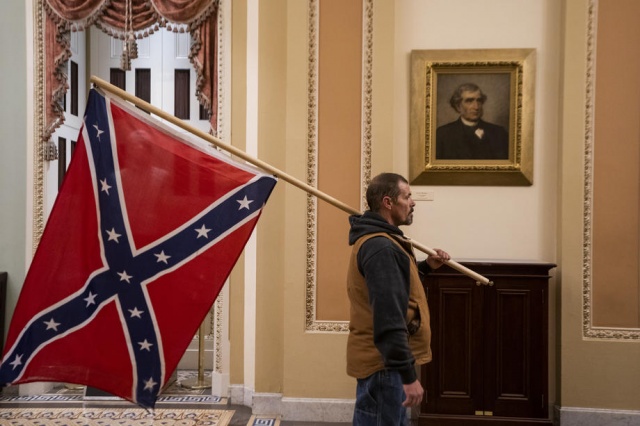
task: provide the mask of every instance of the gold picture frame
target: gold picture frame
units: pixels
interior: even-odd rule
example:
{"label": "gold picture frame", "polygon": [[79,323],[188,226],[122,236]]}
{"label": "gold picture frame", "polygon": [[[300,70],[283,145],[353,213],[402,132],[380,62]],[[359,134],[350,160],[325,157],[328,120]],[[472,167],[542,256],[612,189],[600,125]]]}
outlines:
{"label": "gold picture frame", "polygon": [[[424,185],[529,186],[533,184],[533,140],[535,57],[535,49],[479,49],[475,50],[415,50],[411,52],[410,131],[409,176],[412,185]],[[479,93],[483,95],[480,104],[481,130],[476,130],[473,136],[460,120],[461,102],[452,95],[456,93]]]}

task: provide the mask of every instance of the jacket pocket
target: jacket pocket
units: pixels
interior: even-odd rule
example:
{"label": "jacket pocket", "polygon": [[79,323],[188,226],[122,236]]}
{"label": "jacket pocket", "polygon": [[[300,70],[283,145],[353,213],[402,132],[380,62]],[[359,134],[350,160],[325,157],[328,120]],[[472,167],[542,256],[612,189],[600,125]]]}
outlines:
{"label": "jacket pocket", "polygon": [[420,307],[418,303],[414,301],[410,300],[409,303],[407,318],[407,331],[410,336],[415,334],[420,329],[421,325],[421,320],[422,320],[421,316]]}

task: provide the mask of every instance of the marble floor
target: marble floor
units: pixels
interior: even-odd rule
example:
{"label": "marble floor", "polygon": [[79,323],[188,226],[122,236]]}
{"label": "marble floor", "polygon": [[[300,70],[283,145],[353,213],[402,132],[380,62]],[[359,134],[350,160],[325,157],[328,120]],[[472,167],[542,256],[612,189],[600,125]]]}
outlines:
{"label": "marble floor", "polygon": [[[19,425],[57,425],[66,426],[65,422],[54,421],[46,417],[46,408],[51,412],[58,412],[64,408],[75,408],[93,412],[122,410],[126,408],[137,408],[130,403],[95,389],[67,384],[56,386],[45,395],[20,396],[11,387],[3,389],[0,398],[0,424]],[[351,423],[332,423],[288,421],[272,416],[253,416],[250,407],[230,404],[227,398],[212,396],[209,389],[194,389],[181,386],[185,381],[197,376],[196,372],[182,371],[177,374],[174,382],[169,385],[158,399],[156,405],[157,410],[167,411],[169,418],[173,413],[169,411],[183,412],[188,409],[200,413],[204,410],[227,412],[219,425],[224,426],[347,426]],[[2,420],[2,413],[9,417],[15,416],[16,410],[27,412],[39,418],[22,422]],[[148,420],[149,424],[173,424],[181,426],[203,424],[217,424],[193,421],[177,421],[170,423],[158,420]],[[88,423],[101,425],[116,424],[127,424],[120,420],[106,421],[101,417],[99,421]],[[83,423],[72,423],[68,424],[78,425]]]}

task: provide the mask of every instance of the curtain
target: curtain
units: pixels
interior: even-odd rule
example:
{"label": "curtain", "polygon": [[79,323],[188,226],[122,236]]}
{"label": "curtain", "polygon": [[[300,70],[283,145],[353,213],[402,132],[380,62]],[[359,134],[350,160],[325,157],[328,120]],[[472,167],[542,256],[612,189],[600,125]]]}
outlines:
{"label": "curtain", "polygon": [[196,95],[198,100],[209,112],[212,132],[216,132],[218,87],[217,80],[217,20],[218,0],[43,0],[46,12],[45,45],[46,68],[45,73],[45,126],[43,134],[44,141],[48,141],[53,133],[64,121],[63,101],[67,88],[67,62],[71,56],[69,35],[73,31],[81,31],[93,25],[109,35],[123,40],[128,48],[123,54],[122,65],[125,70],[130,60],[136,58],[137,50],[135,40],[146,37],[163,27],[176,32],[189,31],[192,40],[190,58],[196,72]]}

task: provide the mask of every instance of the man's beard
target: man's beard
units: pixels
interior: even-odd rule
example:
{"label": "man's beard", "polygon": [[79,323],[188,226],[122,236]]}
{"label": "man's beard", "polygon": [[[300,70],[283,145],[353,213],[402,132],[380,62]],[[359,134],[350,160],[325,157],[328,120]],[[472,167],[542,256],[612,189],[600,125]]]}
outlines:
{"label": "man's beard", "polygon": [[404,220],[404,225],[408,226],[412,224],[413,220],[413,212],[411,212],[407,217],[405,221]]}

